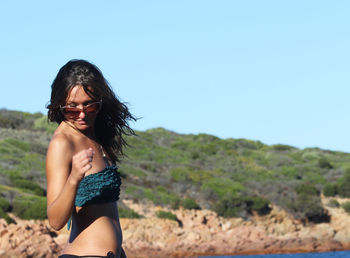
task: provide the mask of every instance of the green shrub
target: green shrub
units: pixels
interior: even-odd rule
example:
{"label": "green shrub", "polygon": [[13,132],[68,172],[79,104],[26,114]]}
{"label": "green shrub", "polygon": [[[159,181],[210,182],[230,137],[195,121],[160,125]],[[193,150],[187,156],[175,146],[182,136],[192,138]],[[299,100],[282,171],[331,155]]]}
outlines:
{"label": "green shrub", "polygon": [[154,189],[145,189],[143,190],[144,194],[145,197],[150,200],[155,204],[161,205],[165,205],[169,206],[174,209],[177,209],[179,206],[181,201],[179,197],[172,193],[168,193],[166,189],[163,187],[158,187]]}
{"label": "green shrub", "polygon": [[328,183],[330,184],[326,184],[323,189],[323,194],[327,197],[333,197],[337,195],[337,188],[336,184],[332,184]]}
{"label": "green shrub", "polygon": [[1,197],[0,198],[0,210],[4,211],[5,212],[9,211],[10,209],[10,204],[5,198]]}
{"label": "green shrub", "polygon": [[350,202],[348,202],[350,201],[346,202],[342,204],[342,208],[348,213],[350,213]]}
{"label": "green shrub", "polygon": [[318,163],[320,168],[332,169],[333,167],[329,161],[324,157],[323,157],[319,159]]}
{"label": "green shrub", "polygon": [[302,159],[306,161],[309,161],[316,160],[320,159],[320,152],[316,150],[312,149],[305,149],[303,154],[302,155]]}
{"label": "green shrub", "polygon": [[13,223],[15,223],[15,221],[10,217],[9,216],[6,212],[0,209],[0,218],[6,219],[5,220],[8,224]]}
{"label": "green shrub", "polygon": [[346,169],[343,175],[339,180],[337,184],[337,191],[340,196],[348,198],[350,197],[350,169]]}
{"label": "green shrub", "polygon": [[45,116],[43,115],[42,117],[38,118],[34,121],[34,128],[37,129],[42,129],[49,133],[49,134],[53,134],[57,127],[57,124],[55,123],[49,122],[47,116]]}
{"label": "green shrub", "polygon": [[44,219],[47,217],[46,206],[46,198],[42,197],[32,197],[16,196],[15,200],[13,202],[13,212],[19,217],[23,219]]}
{"label": "green shrub", "polygon": [[159,218],[172,220],[177,221],[177,219],[176,215],[170,212],[162,211],[157,211],[156,214],[157,217]]}
{"label": "green shrub", "polygon": [[277,151],[286,151],[295,149],[296,148],[288,145],[280,144],[274,144],[276,145],[272,145],[272,148]]}
{"label": "green shrub", "polygon": [[313,185],[309,183],[301,183],[295,187],[295,192],[300,195],[305,195],[318,196],[320,193],[318,189]]}
{"label": "green shrub", "polygon": [[10,138],[6,138],[8,139],[1,140],[0,143],[0,153],[4,154],[8,154],[12,155],[21,154],[25,152],[29,151],[30,147],[28,143],[16,139]]}
{"label": "green shrub", "polygon": [[121,208],[119,207],[118,209],[119,213],[119,217],[122,218],[134,218],[139,219],[137,218],[142,218],[142,216],[138,214],[138,213],[131,209],[127,209]]}
{"label": "green shrub", "polygon": [[228,197],[228,196],[215,203],[213,208],[216,213],[220,216],[227,217],[236,217],[240,216],[251,215],[253,211],[258,213],[260,215],[264,215],[268,214],[271,210],[270,206],[270,202],[266,199],[256,196],[234,196]]}
{"label": "green shrub", "polygon": [[326,222],[327,224],[330,220],[330,217],[326,210],[323,207],[319,196],[303,194],[298,194],[296,200],[290,200],[286,205],[288,209],[292,214],[295,218],[306,222],[321,223]]}
{"label": "green shrub", "polygon": [[145,178],[146,177],[146,173],[141,170],[129,165],[122,164],[120,167],[119,171],[127,176],[129,175],[133,175],[141,178]]}
{"label": "green shrub", "polygon": [[185,199],[181,201],[181,205],[186,209],[201,209],[199,205],[196,202],[196,201],[190,198],[185,198]]}
{"label": "green shrub", "polygon": [[210,143],[206,144],[201,144],[199,147],[199,153],[203,153],[207,155],[215,155],[217,152],[217,145],[214,143]]}
{"label": "green shrub", "polygon": [[22,151],[26,152],[29,151],[30,148],[29,143],[19,140],[11,138],[8,138],[4,140],[5,143],[6,141],[6,143],[11,145],[21,150]]}
{"label": "green shrub", "polygon": [[256,141],[244,139],[236,139],[234,140],[233,141],[233,147],[236,149],[249,149],[254,150],[259,149],[265,146],[264,145],[264,144],[259,141]]}
{"label": "green shrub", "polygon": [[244,190],[245,187],[240,183],[227,178],[217,177],[219,178],[211,178],[203,182],[202,186],[202,190],[210,189],[214,191],[218,196],[219,198],[223,198],[225,195],[229,194],[229,195],[238,193],[240,191]]}
{"label": "green shrub", "polygon": [[330,217],[325,209],[323,208],[319,194],[320,194],[319,190],[312,184],[307,182],[303,182],[295,187],[294,189],[297,195],[296,195],[295,199],[291,198],[286,204],[287,209],[291,212],[293,216],[297,219],[316,223],[329,222]]}
{"label": "green shrub", "polygon": [[19,129],[32,129],[33,123],[33,121],[37,118],[41,116],[41,114],[39,113],[32,114],[23,112],[6,110],[7,109],[0,109],[0,127],[4,128]]}
{"label": "green shrub", "polygon": [[339,195],[343,197],[350,198],[350,186],[347,182],[344,181],[340,182],[337,186],[337,191]]}
{"label": "green shrub", "polygon": [[248,201],[248,206],[249,210],[257,212],[260,215],[264,215],[268,214],[271,210],[270,205],[270,201],[264,198],[258,196],[254,196],[249,198]]}
{"label": "green shrub", "polygon": [[169,206],[174,209],[178,208],[181,202],[180,198],[175,194],[168,191],[165,187],[161,186],[157,186],[156,188],[146,188],[134,185],[130,185],[125,189],[125,193],[134,200],[137,201],[141,198],[146,198],[153,202],[154,204],[159,205]]}
{"label": "green shrub", "polygon": [[241,216],[240,215],[241,208],[241,204],[238,200],[232,199],[224,199],[215,203],[213,207],[211,208],[220,216],[222,216],[226,218],[237,217]]}
{"label": "green shrub", "polygon": [[197,169],[195,170],[193,169],[189,171],[189,173],[188,178],[194,183],[199,184],[203,184],[201,183],[206,182],[209,180],[213,178],[213,174],[215,174],[218,176],[220,176],[220,173],[217,171],[214,172],[212,171]]}
{"label": "green shrub", "polygon": [[175,181],[184,181],[188,180],[188,176],[190,171],[188,168],[182,167],[177,167],[170,170],[170,172],[171,178]]}
{"label": "green shrub", "polygon": [[11,181],[13,186],[26,190],[28,190],[34,193],[35,194],[40,196],[44,196],[45,195],[45,191],[38,185],[34,182],[30,181],[26,179],[19,179],[17,178]]}
{"label": "green shrub", "polygon": [[325,184],[327,182],[325,178],[323,176],[319,168],[316,167],[313,169],[317,171],[311,171],[309,170],[305,172],[304,171],[302,175],[304,180],[311,184],[316,185],[320,184],[321,185]]}
{"label": "green shrub", "polygon": [[299,177],[299,173],[297,169],[293,167],[287,166],[282,166],[284,167],[280,167],[277,172],[284,176],[285,177],[286,177],[290,179],[298,179]]}
{"label": "green shrub", "polygon": [[335,199],[331,199],[328,203],[327,206],[334,208],[339,208],[340,207],[340,203]]}

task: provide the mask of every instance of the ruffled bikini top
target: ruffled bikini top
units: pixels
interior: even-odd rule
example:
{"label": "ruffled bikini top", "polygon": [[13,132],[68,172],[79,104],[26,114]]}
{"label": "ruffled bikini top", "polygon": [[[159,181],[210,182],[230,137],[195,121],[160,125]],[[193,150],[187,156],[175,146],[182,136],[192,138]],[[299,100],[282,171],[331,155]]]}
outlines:
{"label": "ruffled bikini top", "polygon": [[80,182],[78,187],[76,196],[75,201],[75,206],[83,207],[83,206],[91,204],[104,203],[111,202],[119,200],[121,181],[120,174],[117,170],[117,166],[113,165],[111,166],[107,166],[106,168],[99,172],[85,176]]}
{"label": "ruffled bikini top", "polygon": [[[115,165],[110,166],[107,164],[106,168],[99,172],[85,176],[80,182],[77,191],[75,199],[75,206],[82,207],[91,204],[95,204],[113,202],[119,200],[121,181],[120,174],[117,170],[117,166]],[[69,230],[71,226],[71,217],[67,224],[67,229]]]}

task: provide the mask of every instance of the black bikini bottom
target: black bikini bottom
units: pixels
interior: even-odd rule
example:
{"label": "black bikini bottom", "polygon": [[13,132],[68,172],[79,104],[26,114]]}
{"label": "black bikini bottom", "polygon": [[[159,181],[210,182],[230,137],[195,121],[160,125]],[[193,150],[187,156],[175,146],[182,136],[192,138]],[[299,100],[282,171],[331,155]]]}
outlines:
{"label": "black bikini bottom", "polygon": [[106,256],[90,255],[85,255],[81,256],[68,254],[64,254],[59,256],[58,258],[114,258],[116,257],[114,253],[110,251],[111,252],[108,252]]}

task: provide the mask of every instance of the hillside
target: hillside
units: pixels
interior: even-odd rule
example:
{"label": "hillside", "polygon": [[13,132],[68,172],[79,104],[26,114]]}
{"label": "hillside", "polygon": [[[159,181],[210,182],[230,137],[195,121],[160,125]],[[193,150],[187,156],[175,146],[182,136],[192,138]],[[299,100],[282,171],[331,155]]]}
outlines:
{"label": "hillside", "polygon": [[[225,217],[240,217],[247,220],[253,214],[267,215],[271,210],[271,204],[281,207],[299,221],[317,223],[330,221],[330,216],[321,204],[321,193],[330,196],[338,195],[350,198],[350,154],[314,148],[300,149],[283,144],[269,145],[245,139],[221,139],[207,134],[183,135],[160,128],[156,128],[142,132],[136,132],[138,136],[128,137],[130,146],[126,151],[127,156],[119,165],[123,180],[121,199],[128,199],[137,202],[151,201],[157,205],[175,208],[182,206],[188,209],[210,209]],[[33,114],[15,111],[0,110],[0,216],[10,220],[6,213],[11,212],[24,219],[34,218],[41,219],[46,217],[46,203],[45,158],[46,150],[55,126],[47,123],[45,116],[39,113]],[[137,215],[123,206],[120,211],[121,215],[132,217]]]}

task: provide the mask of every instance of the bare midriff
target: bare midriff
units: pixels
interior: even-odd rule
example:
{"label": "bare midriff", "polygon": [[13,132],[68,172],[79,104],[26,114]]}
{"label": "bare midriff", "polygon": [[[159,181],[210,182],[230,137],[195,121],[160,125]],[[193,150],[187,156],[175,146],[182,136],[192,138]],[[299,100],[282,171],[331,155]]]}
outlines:
{"label": "bare midriff", "polygon": [[118,217],[117,202],[101,204],[94,204],[82,207],[76,207],[75,212],[72,216],[72,225],[71,232],[68,243],[66,245],[61,254],[86,255],[105,255],[110,251],[116,254],[120,254],[122,239],[122,235]]}

